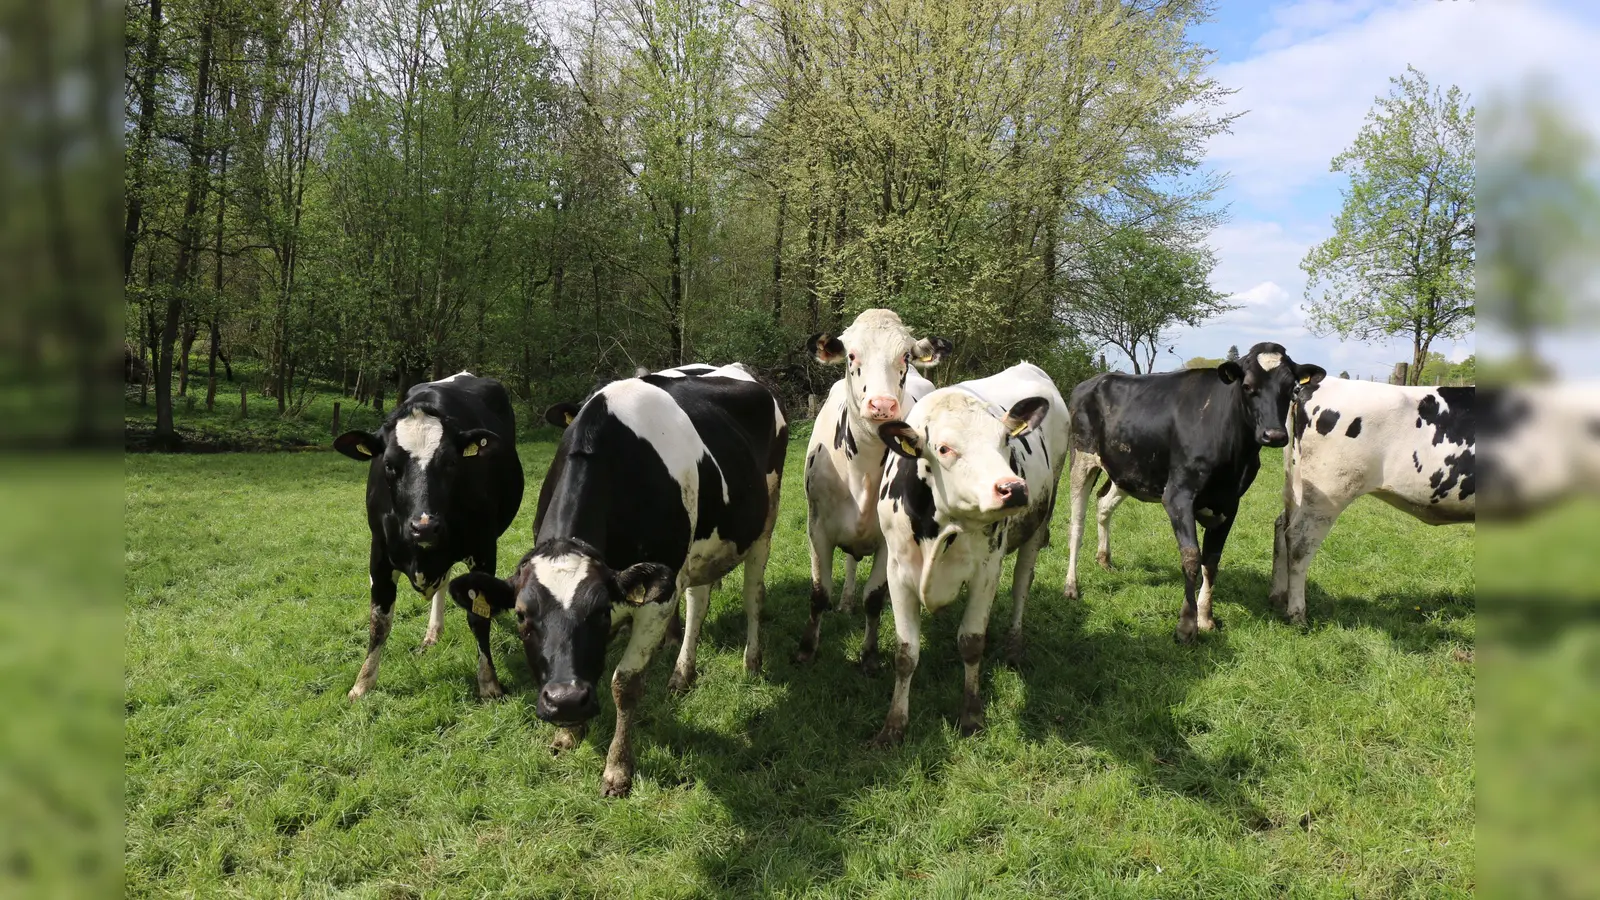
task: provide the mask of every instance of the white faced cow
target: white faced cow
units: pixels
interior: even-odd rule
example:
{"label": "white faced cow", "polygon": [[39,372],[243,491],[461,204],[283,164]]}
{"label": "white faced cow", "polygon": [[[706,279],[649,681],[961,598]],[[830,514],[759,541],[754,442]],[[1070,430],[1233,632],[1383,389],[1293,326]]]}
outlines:
{"label": "white faced cow", "polygon": [[[434,597],[423,649],[437,642],[442,625],[447,575],[453,565],[464,560],[472,570],[491,574],[495,569],[497,540],[514,519],[522,499],[524,480],[515,446],[515,421],[509,398],[500,382],[463,372],[443,380],[414,386],[377,433],[348,431],[333,442],[337,451],[369,465],[366,496],[367,518],[371,536],[369,571],[371,613],[368,653],[349,697],[359,699],[373,687],[391,625],[397,580],[403,572],[417,591]],[[486,700],[504,695],[489,654],[489,618],[467,616],[479,647],[478,692]]]}
{"label": "white faced cow", "polygon": [[[759,620],[764,597],[763,580],[778,503],[788,430],[776,396],[738,365],[714,369],[680,369],[614,382],[591,396],[571,419],[540,491],[534,547],[506,581],[481,572],[465,575],[450,583],[455,602],[486,612],[514,608],[529,667],[541,683],[535,711],[540,718],[562,727],[554,749],[570,749],[599,709],[597,691],[613,626],[631,618],[632,632],[610,683],[616,707],[616,726],[602,781],[606,796],[623,796],[630,792],[634,771],[631,735],[634,713],[644,689],[644,671],[666,631],[680,591],[686,595],[686,631],[670,688],[684,690],[695,680],[695,650],[712,583],[743,561],[748,635],[744,664],[751,672],[760,668]],[[566,411],[557,408],[551,417],[565,423]]]}
{"label": "white faced cow", "polygon": [[809,345],[819,363],[846,364],[845,376],[831,387],[827,401],[818,412],[806,459],[805,477],[812,578],[811,613],[796,660],[809,661],[817,650],[821,615],[829,608],[834,548],[845,550],[844,578],[840,609],[848,614],[853,607],[858,562],[863,556],[875,555],[866,589],[866,629],[861,663],[867,670],[876,666],[879,624],[885,590],[883,556],[877,552],[882,542],[875,506],[887,450],[877,431],[883,423],[904,418],[934,386],[911,367],[933,367],[952,347],[941,337],[915,338],[892,310],[873,309],[862,312],[847,330],[836,336],[824,333],[813,336]]}
{"label": "white faced cow", "polygon": [[874,743],[887,746],[901,741],[909,716],[909,687],[920,654],[920,618],[923,609],[934,612],[954,602],[963,584],[968,585],[968,602],[959,630],[958,649],[964,664],[964,706],[958,723],[963,733],[971,734],[984,724],[984,708],[979,693],[979,673],[988,624],[1004,557],[1014,551],[1012,649],[1020,644],[1021,620],[1038,552],[1047,542],[1057,483],[1068,453],[1068,418],[1063,400],[1050,378],[1037,367],[1024,362],[991,377],[936,390],[919,402],[906,421],[883,424],[878,430],[894,454],[888,460],[877,507],[887,563],[887,583],[898,638],[893,699],[884,724]]}
{"label": "white faced cow", "polygon": [[1341,512],[1358,498],[1368,493],[1430,525],[1474,522],[1476,505],[1475,464],[1476,419],[1474,387],[1406,387],[1340,379],[1327,379],[1299,388],[1287,422],[1294,438],[1285,453],[1284,510],[1275,524],[1272,600],[1291,622],[1304,624],[1306,575],[1313,558]]}

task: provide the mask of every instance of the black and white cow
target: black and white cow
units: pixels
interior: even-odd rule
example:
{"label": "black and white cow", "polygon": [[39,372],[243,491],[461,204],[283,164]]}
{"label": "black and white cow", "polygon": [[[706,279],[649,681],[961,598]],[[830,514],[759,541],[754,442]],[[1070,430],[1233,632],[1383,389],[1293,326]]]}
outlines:
{"label": "black and white cow", "polygon": [[631,635],[610,684],[618,718],[603,777],[604,794],[623,797],[631,790],[634,767],[630,727],[643,690],[644,670],[663,637],[680,591],[686,596],[685,637],[669,689],[686,690],[695,679],[695,653],[712,583],[743,562],[747,633],[745,667],[754,673],[761,665],[759,625],[764,596],[764,575],[778,503],[788,430],[776,396],[738,365],[709,370],[671,370],[611,383],[584,402],[566,429],[540,493],[533,548],[504,582],[482,572],[460,576],[450,586],[456,602],[485,614],[514,607],[529,666],[542,683],[536,703],[537,716],[562,727],[554,744],[557,750],[573,747],[599,709],[597,691],[613,626],[631,618]]}
{"label": "black and white cow", "polygon": [[[376,434],[353,430],[337,437],[333,446],[347,457],[369,463],[366,502],[371,539],[369,570],[371,611],[368,653],[349,697],[357,700],[373,687],[390,628],[398,578],[404,572],[417,592],[434,595],[423,649],[435,644],[441,632],[448,572],[459,561],[478,572],[495,571],[497,539],[514,520],[522,499],[524,480],[515,444],[515,421],[510,399],[500,382],[462,372],[443,380],[414,386]],[[478,693],[485,700],[504,696],[488,651],[489,622],[468,617],[479,647]]]}
{"label": "black and white cow", "polygon": [[1475,389],[1471,387],[1407,387],[1340,379],[1328,379],[1301,387],[1291,411],[1292,444],[1285,452],[1284,510],[1275,523],[1272,600],[1291,622],[1304,624],[1306,574],[1317,551],[1341,512],[1358,498],[1369,493],[1430,525],[1474,522],[1476,502],[1476,436]]}
{"label": "black and white cow", "polygon": [[[1100,503],[1101,564],[1110,567],[1108,533],[1111,513],[1125,496],[1164,504],[1177,540],[1185,582],[1185,597],[1175,638],[1185,643],[1216,627],[1210,610],[1220,559],[1241,499],[1259,471],[1261,446],[1281,447],[1288,443],[1287,418],[1294,391],[1317,384],[1327,373],[1319,366],[1295,363],[1280,344],[1259,342],[1237,363],[1227,362],[1215,369],[1194,369],[1149,375],[1101,374],[1078,385],[1071,394],[1071,518],[1066,596],[1078,598],[1077,561],[1089,493],[1103,470],[1111,482]],[[1205,527],[1203,548],[1197,537],[1197,523]]]}
{"label": "black and white cow", "polygon": [[880,425],[880,435],[894,452],[888,459],[876,509],[884,539],[888,590],[898,639],[893,700],[875,745],[891,745],[901,741],[909,716],[909,686],[919,658],[921,611],[935,612],[955,601],[963,584],[968,585],[968,600],[959,630],[958,649],[964,664],[964,703],[958,726],[968,735],[983,727],[985,716],[979,689],[979,670],[1004,557],[1014,551],[1012,652],[1020,645],[1021,621],[1039,550],[1047,543],[1056,490],[1068,448],[1068,418],[1060,394],[1046,372],[1023,362],[993,376],[934,391],[920,401],[905,420]]}
{"label": "black and white cow", "polygon": [[1572,382],[1485,388],[1479,406],[1481,428],[1477,456],[1479,476],[1476,486],[1484,519],[1520,519],[1577,496],[1600,496],[1600,383]]}
{"label": "black and white cow", "polygon": [[935,337],[917,339],[892,310],[874,309],[863,311],[847,329],[837,336],[824,333],[812,336],[808,345],[817,362],[847,365],[844,377],[833,384],[827,400],[818,413],[806,456],[805,473],[812,583],[810,616],[796,660],[809,661],[816,653],[822,614],[829,608],[835,547],[844,550],[844,578],[839,609],[847,614],[853,610],[858,560],[874,554],[865,594],[866,630],[861,665],[869,669],[876,665],[879,623],[885,592],[884,559],[878,552],[882,539],[875,507],[887,450],[877,431],[883,423],[904,418],[935,386],[912,368],[935,366],[952,348],[948,341]]}

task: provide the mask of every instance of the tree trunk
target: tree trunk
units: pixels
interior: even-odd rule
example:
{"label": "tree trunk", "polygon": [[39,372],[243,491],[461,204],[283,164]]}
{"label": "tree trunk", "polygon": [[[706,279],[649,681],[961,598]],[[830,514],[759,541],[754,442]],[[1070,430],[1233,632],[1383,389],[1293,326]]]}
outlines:
{"label": "tree trunk", "polygon": [[142,218],[145,165],[148,155],[148,146],[155,116],[157,78],[162,69],[161,62],[162,0],[150,0],[150,21],[144,44],[145,67],[140,74],[138,92],[140,111],[133,144],[133,158],[130,162],[132,182],[129,186],[124,236],[124,283],[131,281],[133,265]]}
{"label": "tree trunk", "polygon": [[198,337],[198,324],[192,320],[184,324],[181,335],[181,353],[179,361],[179,385],[178,396],[187,397],[190,369],[190,360],[193,345]]}
{"label": "tree trunk", "polygon": [[780,190],[778,196],[778,207],[776,217],[773,256],[772,311],[772,319],[774,326],[781,326],[783,298],[783,248],[788,202],[787,190]]}
{"label": "tree trunk", "polygon": [[220,339],[219,329],[214,315],[210,323],[208,371],[208,385],[206,397],[206,408],[208,412],[212,411],[215,399],[217,383],[216,372],[216,366],[218,358],[218,347]]}
{"label": "tree trunk", "polygon": [[683,205],[675,199],[672,204],[673,225],[669,247],[670,252],[669,303],[671,351],[676,365],[685,365],[685,332],[686,316],[681,245]]}
{"label": "tree trunk", "polygon": [[156,408],[157,416],[155,443],[170,446],[176,443],[173,415],[172,386],[173,347],[182,318],[185,295],[191,286],[198,241],[198,213],[206,189],[207,161],[205,150],[207,102],[210,86],[214,24],[214,8],[207,7],[200,31],[199,61],[188,142],[188,181],[183,218],[180,226],[177,255],[158,352],[159,362],[156,375]]}

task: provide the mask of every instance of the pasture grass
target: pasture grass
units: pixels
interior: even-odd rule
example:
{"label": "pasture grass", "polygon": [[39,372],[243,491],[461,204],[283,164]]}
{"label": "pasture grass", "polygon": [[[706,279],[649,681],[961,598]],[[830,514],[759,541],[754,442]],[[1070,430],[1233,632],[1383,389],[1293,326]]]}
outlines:
{"label": "pasture grass", "polygon": [[[1081,603],[1063,600],[1067,514],[1064,497],[1027,611],[1028,654],[1018,670],[1004,665],[992,640],[984,671],[988,731],[964,740],[954,728],[961,697],[956,608],[927,618],[906,743],[895,751],[867,749],[887,709],[893,675],[859,673],[860,617],[827,616],[818,661],[802,667],[789,660],[807,616],[809,585],[801,478],[804,438],[794,439],[768,578],[764,672],[755,680],[742,673],[743,615],[735,576],[713,594],[694,692],[674,699],[663,690],[676,648],[657,653],[643,706],[633,796],[620,802],[599,796],[603,756],[612,731],[610,699],[581,747],[556,758],[546,749],[554,731],[533,716],[530,679],[509,621],[497,622],[493,645],[508,698],[491,704],[475,700],[473,640],[454,608],[438,646],[418,656],[427,604],[404,587],[376,691],[356,704],[345,698],[365,650],[367,611],[362,467],[332,452],[126,458],[126,881],[131,896],[578,897],[1456,897],[1474,890],[1474,528],[1428,528],[1368,497],[1341,518],[1312,570],[1307,630],[1282,625],[1268,607],[1272,531],[1282,478],[1280,454],[1268,450],[1225,555],[1215,607],[1226,628],[1187,648],[1171,640],[1183,586],[1169,526],[1159,506],[1124,503],[1113,529],[1114,572],[1094,566],[1090,523]],[[536,491],[554,444],[534,441],[519,446],[530,479],[521,517],[500,543],[501,572],[528,547]],[[1010,613],[1008,564],[990,634],[1002,636]]]}

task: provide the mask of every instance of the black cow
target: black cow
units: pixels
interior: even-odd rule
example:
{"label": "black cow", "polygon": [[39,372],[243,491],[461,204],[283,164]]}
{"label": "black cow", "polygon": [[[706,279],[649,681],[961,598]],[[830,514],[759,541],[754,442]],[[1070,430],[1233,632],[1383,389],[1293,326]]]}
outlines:
{"label": "black cow", "polygon": [[[712,583],[743,561],[747,624],[746,669],[760,668],[759,619],[764,596],[763,579],[777,507],[788,429],[775,394],[737,365],[717,369],[677,369],[615,382],[596,393],[573,415],[540,492],[533,547],[507,581],[479,572],[455,578],[450,590],[457,603],[486,613],[514,607],[530,669],[542,682],[535,710],[538,716],[561,727],[553,749],[570,749],[599,710],[597,690],[613,625],[631,616],[632,633],[611,680],[617,718],[604,775],[604,794],[615,797],[629,794],[634,770],[630,726],[643,690],[643,672],[666,631],[679,589],[686,594],[685,636],[669,689],[686,690],[695,678],[695,650]],[[555,407],[548,418],[565,423],[571,408]]]}
{"label": "black cow", "polygon": [[[1103,469],[1111,480],[1099,503],[1101,564],[1109,567],[1108,531],[1111,511],[1126,496],[1165,505],[1178,543],[1185,580],[1185,600],[1175,637],[1183,643],[1194,640],[1198,631],[1215,629],[1210,607],[1220,558],[1241,499],[1260,469],[1260,446],[1284,447],[1288,442],[1286,423],[1292,397],[1300,385],[1315,385],[1327,374],[1320,366],[1295,363],[1280,344],[1259,342],[1237,363],[1228,362],[1215,369],[1196,369],[1150,375],[1102,374],[1079,384],[1070,397],[1072,457],[1070,483],[1072,509],[1067,597],[1077,599],[1077,559],[1088,495]],[[1205,526],[1203,549],[1197,540],[1196,523]]]}
{"label": "black cow", "polygon": [[[335,440],[334,447],[350,458],[369,463],[366,501],[368,522],[372,537],[369,561],[371,604],[369,651],[349,697],[356,700],[372,688],[391,626],[397,579],[404,572],[419,593],[434,595],[423,650],[437,642],[442,625],[447,576],[452,566],[463,560],[472,571],[494,573],[497,540],[514,519],[522,499],[524,479],[516,449],[514,415],[508,395],[499,381],[463,372],[443,380],[414,386],[376,434],[350,430]],[[489,618],[468,615],[479,648],[478,693],[485,700],[504,696],[489,654]]]}

